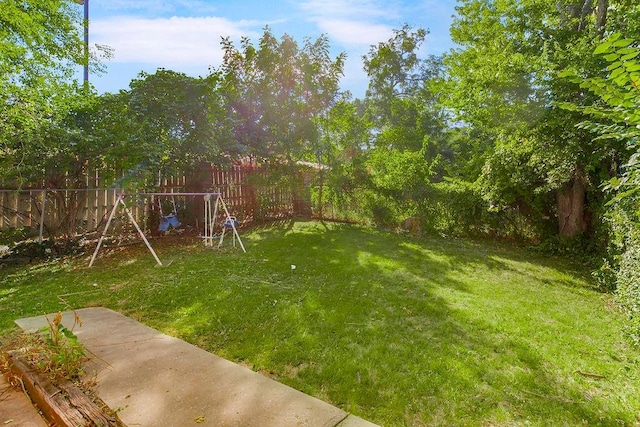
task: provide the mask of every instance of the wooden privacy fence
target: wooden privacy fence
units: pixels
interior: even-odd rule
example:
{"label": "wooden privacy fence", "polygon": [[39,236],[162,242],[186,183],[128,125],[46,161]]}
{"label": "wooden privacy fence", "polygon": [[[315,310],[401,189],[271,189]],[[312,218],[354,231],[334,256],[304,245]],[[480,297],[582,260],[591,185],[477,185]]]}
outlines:
{"label": "wooden privacy fence", "polygon": [[[91,187],[102,182],[95,173],[86,182],[88,188],[74,189],[24,189],[18,190],[0,189],[0,230],[29,228],[33,236],[37,233],[54,236],[65,234],[83,234],[95,231],[103,226],[122,189]],[[266,171],[261,169],[242,165],[238,165],[228,168],[210,168],[205,177],[197,182],[191,182],[185,177],[161,179],[151,187],[144,188],[139,192],[219,192],[234,216],[246,223],[287,217],[300,212],[300,206],[310,205],[310,201],[304,198],[305,191],[294,191],[288,186],[268,185],[269,179],[265,179]],[[160,199],[152,196],[140,197],[133,190],[127,202],[136,220],[148,227],[152,227],[154,223],[153,218],[160,214],[162,203]],[[203,201],[194,199],[192,209],[196,217],[200,214]]]}
{"label": "wooden privacy fence", "polygon": [[0,220],[0,230],[27,228],[47,228],[48,232],[53,232],[70,219],[71,200],[75,199],[74,205],[79,206],[73,218],[78,224],[82,224],[88,230],[95,229],[115,202],[118,190],[93,188],[95,189],[60,189],[0,190],[0,207],[1,211]]}

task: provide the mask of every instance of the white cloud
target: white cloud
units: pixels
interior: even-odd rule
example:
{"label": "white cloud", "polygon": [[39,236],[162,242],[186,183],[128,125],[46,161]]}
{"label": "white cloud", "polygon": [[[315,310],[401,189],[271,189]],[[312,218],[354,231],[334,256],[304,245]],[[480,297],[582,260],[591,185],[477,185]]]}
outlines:
{"label": "white cloud", "polygon": [[393,26],[398,24],[394,20],[399,19],[398,12],[399,8],[395,2],[382,2],[374,0],[309,0],[300,4],[300,8],[304,11],[309,21],[315,23],[320,30],[328,34],[331,40],[350,48],[357,48],[364,53],[369,46],[376,44],[380,41],[388,39],[391,35]]}
{"label": "white cloud", "polygon": [[247,36],[256,44],[265,25],[270,24],[276,35],[285,32],[294,36],[301,43],[302,37],[320,33],[327,33],[334,53],[346,51],[348,58],[345,64],[344,88],[350,88],[358,97],[363,95],[367,80],[362,68],[361,56],[367,53],[370,46],[389,39],[392,35],[392,29],[398,29],[406,22],[414,26],[433,30],[420,51],[425,54],[447,50],[450,45],[447,29],[456,0],[277,0],[266,2],[259,0],[246,0],[242,2],[214,0],[123,0],[91,1],[90,41],[114,48],[114,58],[106,62],[110,72],[101,77],[95,76],[94,81],[112,90],[125,86],[142,69],[148,71],[163,67],[193,75],[205,75],[209,66],[218,66],[223,58],[220,44],[221,36],[228,36],[237,43],[241,36]]}
{"label": "white cloud", "polygon": [[341,0],[310,0],[300,4],[301,9],[312,16],[319,17],[340,18],[347,19],[356,18],[361,20],[368,19],[392,19],[397,16],[396,12],[397,8],[392,1],[381,2],[370,0],[353,0],[349,1]]}
{"label": "white cloud", "polygon": [[220,43],[221,37],[228,36],[235,40],[244,35],[251,37],[255,35],[251,28],[260,24],[250,21],[233,22],[219,17],[177,17],[149,19],[130,17],[116,17],[108,19],[93,21],[91,25],[91,43],[106,44],[114,49],[114,57],[110,62],[119,63],[131,63],[152,64],[161,67],[181,67],[219,65],[222,58]]}
{"label": "white cloud", "polygon": [[387,40],[392,34],[392,27],[385,25],[358,21],[336,20],[318,20],[317,24],[320,29],[328,34],[331,40],[335,40],[341,44],[348,46],[356,46],[367,47],[371,45],[376,44],[380,41]]}

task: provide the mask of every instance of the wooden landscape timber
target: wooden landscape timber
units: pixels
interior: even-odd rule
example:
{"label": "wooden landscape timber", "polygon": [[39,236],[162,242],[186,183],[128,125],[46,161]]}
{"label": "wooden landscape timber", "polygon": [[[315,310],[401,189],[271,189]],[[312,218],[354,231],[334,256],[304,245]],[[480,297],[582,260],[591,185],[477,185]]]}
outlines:
{"label": "wooden landscape timber", "polygon": [[47,421],[58,427],[76,427],[80,426],[113,427],[124,426],[116,414],[111,412],[104,403],[98,404],[79,387],[67,380],[55,385],[43,374],[32,368],[24,359],[19,351],[8,352],[9,368],[7,375],[12,375],[22,383],[23,388],[36,406],[41,412]]}

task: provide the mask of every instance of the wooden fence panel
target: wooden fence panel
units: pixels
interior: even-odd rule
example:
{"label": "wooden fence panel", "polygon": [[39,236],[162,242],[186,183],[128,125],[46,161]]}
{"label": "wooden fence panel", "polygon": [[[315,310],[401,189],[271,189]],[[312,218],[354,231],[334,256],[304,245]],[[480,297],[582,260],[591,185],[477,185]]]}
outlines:
{"label": "wooden fence panel", "polygon": [[[76,215],[77,233],[81,234],[102,230],[121,190],[104,188],[105,181],[99,171],[92,171],[87,174],[85,182],[88,188],[80,189],[58,189],[0,190],[0,230],[12,229],[26,227],[39,228],[41,218],[43,195],[46,195],[44,223],[47,230],[56,236],[62,223],[69,220],[71,202],[75,200],[78,208]],[[184,192],[188,187],[190,192],[220,192],[232,215],[244,223],[273,219],[285,218],[294,214],[296,201],[291,189],[268,185],[257,185],[249,178],[255,175],[259,178],[256,182],[266,182],[266,172],[259,168],[243,165],[235,165],[228,168],[212,168],[208,179],[198,185],[205,187],[197,190],[190,186],[187,177],[183,176],[162,178],[157,181],[156,191],[165,192]],[[152,226],[153,221],[149,222],[150,216],[158,214],[155,207],[157,202],[153,198],[139,199],[130,204],[130,209],[141,225]],[[118,172],[116,176],[122,177],[124,173]]]}

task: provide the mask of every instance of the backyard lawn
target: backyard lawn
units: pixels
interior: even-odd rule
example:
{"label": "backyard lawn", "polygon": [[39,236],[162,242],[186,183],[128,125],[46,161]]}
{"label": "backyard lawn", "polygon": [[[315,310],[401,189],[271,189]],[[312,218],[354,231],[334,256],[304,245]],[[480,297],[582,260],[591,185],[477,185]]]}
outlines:
{"label": "backyard lawn", "polygon": [[0,336],[11,332],[16,318],[90,306],[105,306],[247,367],[380,425],[483,425],[640,425],[640,351],[631,347],[621,333],[622,315],[616,311],[610,296],[596,291],[586,267],[501,244],[437,238],[420,239],[356,226],[317,222],[291,221],[242,233],[247,254],[238,250],[206,248],[197,239],[157,239],[152,242],[161,260],[172,264],[159,268],[143,244],[105,249],[91,269],[87,269],[88,257],[0,269]]}

